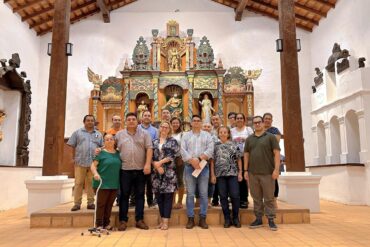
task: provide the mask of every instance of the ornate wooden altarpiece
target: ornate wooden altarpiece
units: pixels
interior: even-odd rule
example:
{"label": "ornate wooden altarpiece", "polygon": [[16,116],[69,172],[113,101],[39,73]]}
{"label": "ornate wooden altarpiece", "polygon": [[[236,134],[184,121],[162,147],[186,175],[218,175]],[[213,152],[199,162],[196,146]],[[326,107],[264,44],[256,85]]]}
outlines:
{"label": "ornate wooden altarpiece", "polygon": [[155,123],[160,121],[161,109],[168,108],[173,116],[178,116],[188,123],[193,114],[201,114],[202,107],[200,103],[206,94],[211,101],[214,109],[226,123],[227,113],[231,111],[242,112],[248,117],[252,117],[254,113],[253,80],[257,79],[262,70],[244,71],[239,67],[231,67],[227,72],[223,67],[221,59],[215,64],[214,52],[206,35],[201,39],[197,48],[193,40],[193,29],[188,29],[186,33],[180,32],[179,24],[172,20],[167,23],[166,37],[160,37],[158,29],[152,29],[152,39],[150,50],[144,38],[140,37],[133,51],[132,61],[133,65],[129,67],[127,59],[122,73],[122,78],[110,77],[103,81],[101,77],[88,69],[89,81],[94,84],[94,88],[91,92],[90,103],[90,114],[94,115],[99,123],[99,130],[107,130],[111,125],[111,119],[114,114],[121,115],[122,119],[129,112],[136,112],[140,104],[142,109],[147,108],[151,111]]}
{"label": "ornate wooden altarpiece", "polygon": [[[30,81],[24,79],[27,77],[26,73],[22,71],[20,74],[16,71],[20,66],[20,60],[19,55],[16,53],[12,54],[12,58],[8,61],[5,59],[0,59],[0,88],[7,90],[16,90],[21,92],[21,96],[20,109],[21,107],[18,130],[19,128],[18,137],[18,142],[16,152],[16,166],[28,166],[29,158],[29,153],[28,148],[30,141],[28,137],[28,133],[30,129],[31,115],[31,110],[30,106],[31,102],[31,90]],[[6,114],[12,114],[10,111],[9,113],[3,112],[0,108],[0,126],[2,121],[6,121]]]}

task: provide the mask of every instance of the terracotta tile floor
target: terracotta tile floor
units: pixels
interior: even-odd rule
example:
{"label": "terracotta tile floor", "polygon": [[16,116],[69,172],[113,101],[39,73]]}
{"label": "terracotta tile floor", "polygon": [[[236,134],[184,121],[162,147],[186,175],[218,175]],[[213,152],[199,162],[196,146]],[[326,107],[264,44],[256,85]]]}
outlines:
{"label": "terracotta tile floor", "polygon": [[349,246],[370,246],[370,207],[362,206],[349,206],[321,200],[321,213],[311,215],[311,224],[280,225],[278,232],[272,232],[265,227],[253,231],[245,226],[239,229],[234,228],[226,229],[219,227],[212,227],[208,230],[202,230],[198,228],[188,230],[178,227],[165,231],[153,229],[146,231],[130,228],[125,232],[114,232],[108,236],[96,237],[88,235],[83,236],[79,234],[86,229],[30,229],[25,207],[6,211],[0,213],[0,246],[74,246],[132,246],[139,247],[144,246],[157,247],[164,246],[169,247],[192,246],[220,246],[224,247],[247,246]]}

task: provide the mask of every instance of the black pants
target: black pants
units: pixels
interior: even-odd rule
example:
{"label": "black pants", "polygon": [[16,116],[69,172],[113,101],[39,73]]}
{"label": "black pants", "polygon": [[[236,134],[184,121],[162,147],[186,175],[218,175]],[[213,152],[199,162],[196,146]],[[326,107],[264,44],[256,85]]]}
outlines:
{"label": "black pants", "polygon": [[[243,178],[241,182],[239,182],[240,199],[240,203],[247,203],[248,201],[249,192],[248,191],[248,184],[243,175]],[[244,161],[242,158],[242,174],[244,174]]]}
{"label": "black pants", "polygon": [[234,219],[238,219],[239,215],[240,199],[239,191],[238,178],[237,176],[222,176],[217,178],[217,183],[219,191],[221,204],[225,220],[226,219],[231,219],[231,217],[229,207],[228,196],[230,196],[232,205],[232,218]]}
{"label": "black pants", "polygon": [[146,197],[148,206],[150,206],[154,203],[153,196],[152,187],[151,174],[147,174],[149,175],[145,175],[146,192]]}
{"label": "black pants", "polygon": [[279,194],[279,186],[277,178],[275,181],[275,186],[274,197],[277,198]]}
{"label": "black pants", "polygon": [[172,207],[173,197],[174,193],[156,193],[156,197],[160,213],[160,216],[163,218],[170,218],[171,216]]}
{"label": "black pants", "polygon": [[[96,219],[96,227],[105,227],[109,225],[110,223],[110,218],[113,205],[115,199],[117,195],[117,190],[115,189],[101,189],[98,191],[97,198]],[[96,189],[95,192],[96,194]]]}
{"label": "black pants", "polygon": [[119,221],[128,221],[129,198],[130,196],[131,188],[133,188],[135,193],[135,202],[136,200],[135,209],[135,221],[143,220],[144,216],[144,198],[145,182],[145,178],[143,170],[121,170],[120,177],[120,186],[121,192],[119,208]]}
{"label": "black pants", "polygon": [[[145,192],[148,206],[154,205],[152,204],[155,203],[153,196],[152,187],[151,174],[147,174],[149,175],[145,175]],[[135,205],[136,200],[135,199],[135,191],[136,190],[132,189],[130,195],[130,204]]]}
{"label": "black pants", "polygon": [[216,181],[215,187],[212,198],[212,204],[215,205],[219,205],[219,193],[218,182]]}

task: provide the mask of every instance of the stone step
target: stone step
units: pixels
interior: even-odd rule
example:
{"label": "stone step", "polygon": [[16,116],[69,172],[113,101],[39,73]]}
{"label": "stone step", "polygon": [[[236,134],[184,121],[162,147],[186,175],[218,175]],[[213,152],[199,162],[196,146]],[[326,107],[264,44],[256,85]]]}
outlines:
{"label": "stone step", "polygon": [[[72,203],[66,203],[55,207],[42,210],[31,214],[30,219],[30,228],[47,228],[52,227],[57,228],[90,227],[94,225],[93,220],[94,214],[94,210],[87,210],[84,204],[81,210],[73,212],[70,211],[73,205]],[[310,213],[308,209],[294,205],[288,204],[283,202],[279,202],[275,222],[278,224],[305,224],[310,223]],[[221,207],[214,207],[207,210],[207,223],[211,226],[223,225],[224,220]],[[171,226],[185,226],[187,221],[186,209],[174,209],[171,216],[170,223]],[[144,215],[144,220],[149,227],[154,227],[158,225],[160,217],[158,209],[149,208],[145,208]],[[242,225],[250,224],[255,219],[253,211],[253,205],[250,205],[248,209],[240,209],[240,218]],[[111,220],[111,224],[114,226],[118,226],[119,221],[118,216],[118,207],[114,206],[112,211]],[[134,226],[135,222],[135,216],[134,209],[130,208],[128,226]],[[195,208],[195,221],[198,222],[199,208]],[[263,221],[266,221],[265,216]]]}

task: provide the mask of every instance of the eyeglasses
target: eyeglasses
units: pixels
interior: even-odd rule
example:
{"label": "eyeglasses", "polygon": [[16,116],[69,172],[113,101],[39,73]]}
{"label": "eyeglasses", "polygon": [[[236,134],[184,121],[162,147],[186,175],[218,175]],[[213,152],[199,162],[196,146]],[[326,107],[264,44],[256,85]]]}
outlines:
{"label": "eyeglasses", "polygon": [[169,128],[168,126],[160,126],[160,128],[166,129],[170,129]]}
{"label": "eyeglasses", "polygon": [[245,119],[241,117],[237,117],[236,120],[243,120]]}
{"label": "eyeglasses", "polygon": [[256,121],[258,122],[254,122],[252,123],[258,125],[262,123],[262,121]]}
{"label": "eyeglasses", "polygon": [[201,120],[191,120],[194,122],[201,122]]}

